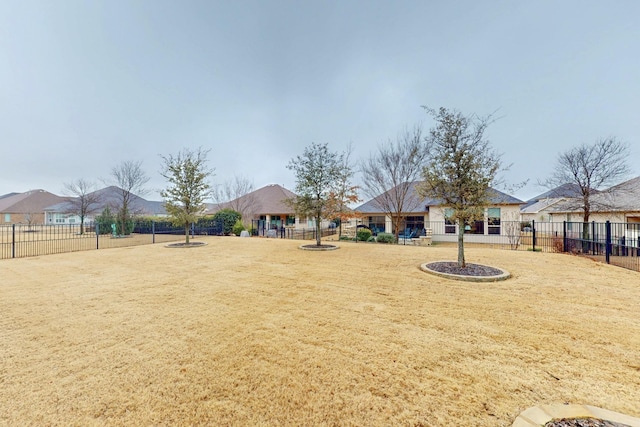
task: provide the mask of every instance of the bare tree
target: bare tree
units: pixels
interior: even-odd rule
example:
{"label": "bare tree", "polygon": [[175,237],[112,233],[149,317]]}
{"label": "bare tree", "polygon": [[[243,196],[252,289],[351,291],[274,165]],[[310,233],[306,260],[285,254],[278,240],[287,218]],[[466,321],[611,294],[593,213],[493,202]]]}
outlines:
{"label": "bare tree", "polygon": [[147,191],[144,187],[149,180],[149,178],[143,170],[141,161],[136,162],[132,161],[125,161],[114,167],[113,167],[110,174],[114,184],[118,187],[118,202],[117,211],[118,220],[121,226],[120,234],[129,234],[127,224],[135,210],[131,203],[134,195],[143,196]]}
{"label": "bare tree", "polygon": [[237,174],[233,179],[227,180],[222,184],[216,187],[213,193],[214,200],[219,204],[226,204],[226,207],[240,213],[246,225],[251,219],[258,209],[258,199],[251,194],[254,189],[254,185],[252,181],[245,177]]}
{"label": "bare tree", "polygon": [[404,214],[415,210],[420,205],[421,200],[412,189],[414,182],[418,180],[429,155],[429,148],[423,137],[421,126],[416,126],[412,129],[405,129],[397,138],[395,142],[389,140],[387,144],[379,145],[376,152],[362,162],[361,167],[363,178],[363,192],[371,199],[373,204],[393,220],[395,237],[397,241]]}
{"label": "bare tree", "polygon": [[419,186],[418,193],[441,200],[443,205],[453,209],[453,214],[448,218],[458,224],[458,267],[466,267],[464,252],[464,236],[465,224],[484,217],[484,208],[489,204],[493,191],[491,187],[500,168],[500,155],[491,148],[489,141],[484,138],[484,133],[487,127],[492,121],[492,117],[465,116],[460,112],[443,108],[436,110],[424,107],[426,111],[436,119],[436,126],[430,130],[429,140],[432,145],[432,156],[428,165],[423,172],[424,182]]}
{"label": "bare tree", "polygon": [[66,201],[69,208],[69,212],[74,214],[80,217],[80,234],[84,234],[84,224],[86,217],[102,208],[101,203],[102,202],[100,194],[96,192],[96,183],[81,178],[64,184],[63,193],[71,197]]}
{"label": "bare tree", "polygon": [[165,207],[175,225],[183,226],[185,231],[185,243],[189,245],[189,225],[203,215],[206,207],[204,201],[210,194],[210,184],[207,182],[213,171],[207,167],[207,155],[210,150],[203,150],[201,146],[195,151],[184,149],[176,155],[162,156],[164,164],[161,174],[169,183],[168,187],[160,192],[165,201]]}
{"label": "bare tree", "polygon": [[28,231],[30,232],[33,231],[33,226],[35,223],[37,218],[35,212],[33,212],[29,211],[29,212],[24,213],[23,217],[28,226],[27,232]]}
{"label": "bare tree", "polygon": [[504,224],[504,233],[506,234],[511,250],[517,250],[520,245],[522,238],[521,222],[519,220],[519,216],[516,212],[512,212],[504,216],[504,221],[501,223]]}
{"label": "bare tree", "polygon": [[[607,198],[608,188],[630,173],[628,164],[629,152],[629,146],[613,137],[599,139],[591,145],[584,144],[559,154],[552,176],[542,183],[551,189],[568,183],[573,184],[579,194],[569,202],[569,209],[581,209],[584,223],[588,223],[590,215],[594,208],[601,210],[612,207]],[[603,194],[598,199],[595,207],[592,202],[594,194]]]}

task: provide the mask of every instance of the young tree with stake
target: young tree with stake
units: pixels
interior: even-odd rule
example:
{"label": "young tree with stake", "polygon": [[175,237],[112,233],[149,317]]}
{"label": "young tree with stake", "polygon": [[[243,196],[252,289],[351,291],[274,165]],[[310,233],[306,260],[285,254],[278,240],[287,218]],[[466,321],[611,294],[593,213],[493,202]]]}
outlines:
{"label": "young tree with stake", "polygon": [[423,170],[424,181],[418,188],[420,196],[441,199],[442,205],[453,209],[453,214],[449,219],[458,224],[458,267],[465,267],[464,246],[464,225],[484,217],[484,208],[489,204],[492,193],[491,187],[500,168],[501,156],[491,148],[489,141],[483,136],[487,127],[492,121],[492,115],[486,117],[466,116],[455,110],[449,110],[442,108],[435,110],[423,107],[436,120],[436,126],[430,130],[429,140],[431,145],[432,155],[428,165]]}
{"label": "young tree with stake", "polygon": [[164,163],[161,174],[168,182],[169,186],[160,193],[164,200],[166,210],[174,224],[184,227],[185,233],[185,244],[189,244],[189,226],[203,215],[206,206],[204,202],[206,198],[210,196],[210,185],[207,181],[214,172],[207,167],[207,156],[210,150],[205,150],[201,147],[195,150],[184,149],[175,155],[161,156]]}
{"label": "young tree with stake", "polygon": [[316,233],[316,245],[321,247],[321,220],[327,216],[332,192],[336,192],[344,163],[342,154],[330,151],[327,144],[312,143],[311,146],[306,147],[303,153],[290,160],[287,168],[295,172],[296,180],[296,189],[297,196],[289,201],[296,213],[302,216],[311,216],[315,219]]}

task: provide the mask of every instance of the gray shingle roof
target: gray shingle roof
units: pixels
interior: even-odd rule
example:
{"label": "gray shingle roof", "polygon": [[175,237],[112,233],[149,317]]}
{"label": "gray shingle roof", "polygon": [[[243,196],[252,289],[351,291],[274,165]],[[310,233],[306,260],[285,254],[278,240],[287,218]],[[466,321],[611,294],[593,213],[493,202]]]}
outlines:
{"label": "gray shingle roof", "polygon": [[[640,177],[636,177],[605,190],[592,195],[590,198],[591,212],[626,212],[631,211],[636,212],[640,212]],[[567,198],[546,209],[552,213],[572,213],[581,211],[582,201],[580,198]]]}
{"label": "gray shingle roof", "polygon": [[521,208],[521,213],[530,214],[537,213],[544,210],[549,210],[555,205],[559,204],[566,199],[559,197],[557,198],[548,198],[542,199],[529,203]]}
{"label": "gray shingle roof", "polygon": [[49,192],[41,189],[37,189],[22,193],[13,193],[4,197],[0,198],[0,212],[25,214],[30,213],[42,213],[46,207],[52,204],[62,202],[64,198]]}
{"label": "gray shingle roof", "polygon": [[271,184],[253,191],[232,201],[224,203],[212,205],[209,210],[213,212],[232,206],[250,204],[254,213],[259,215],[262,214],[293,214],[294,210],[284,200],[296,197],[295,193],[277,184]]}
{"label": "gray shingle roof", "polygon": [[[443,205],[442,200],[431,198],[421,198],[417,193],[416,188],[420,181],[414,181],[409,184],[410,186],[406,197],[409,202],[410,207],[405,213],[414,213],[425,212],[427,207],[432,206],[439,206]],[[523,201],[500,191],[492,188],[493,195],[491,198],[491,204],[496,205],[516,204],[519,205],[524,203]],[[354,209],[357,211],[367,213],[384,213],[377,202],[382,196],[377,196]],[[388,193],[394,190],[389,190]]]}
{"label": "gray shingle roof", "polygon": [[[110,186],[91,193],[99,198],[100,202],[94,206],[90,206],[90,210],[98,212],[102,211],[107,206],[111,207],[118,206],[120,202],[122,190],[116,186]],[[150,201],[136,195],[132,194],[130,205],[132,209],[138,211],[144,215],[166,215],[163,201]],[[48,206],[43,210],[47,211],[61,213],[68,213],[73,209],[67,200],[62,202]]]}

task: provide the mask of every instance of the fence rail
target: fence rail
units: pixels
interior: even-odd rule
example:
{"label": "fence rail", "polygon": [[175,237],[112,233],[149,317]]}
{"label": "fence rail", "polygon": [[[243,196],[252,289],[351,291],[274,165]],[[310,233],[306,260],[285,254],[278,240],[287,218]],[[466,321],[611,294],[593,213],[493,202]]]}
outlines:
{"label": "fence rail", "polygon": [[[589,257],[603,262],[640,272],[640,223],[556,222],[538,222],[502,221],[495,234],[475,234],[471,232],[465,232],[465,244],[481,244],[504,249],[547,252],[566,253]],[[427,228],[431,230],[434,242],[457,242],[458,226],[434,221],[425,223],[425,229],[415,234],[423,234]],[[406,244],[407,240],[402,238],[399,243]]]}
{"label": "fence rail", "polygon": [[[80,224],[38,225],[25,225],[21,224],[7,225],[0,225],[0,259],[19,258],[69,252],[104,249],[178,241],[184,238],[185,228],[174,226],[171,222],[163,221],[140,220],[134,224],[132,233],[122,236],[107,232],[111,227],[88,222],[81,228]],[[202,219],[196,223],[191,224],[189,232],[192,237],[203,235],[224,235],[224,223],[220,220]],[[305,229],[299,230],[283,228],[275,231],[273,237],[292,239],[316,239],[316,230]],[[272,235],[269,230],[261,230],[254,228],[254,235]],[[322,229],[322,237],[335,234],[335,229]]]}
{"label": "fence rail", "polygon": [[[503,249],[565,253],[586,256],[603,262],[640,272],[640,223],[622,223],[536,222],[502,221],[497,233],[483,234],[465,233],[465,244],[480,244]],[[68,252],[111,248],[177,241],[184,238],[184,228],[175,226],[166,221],[140,221],[135,224],[132,234],[125,236],[101,233],[102,228],[95,224],[86,224],[83,229],[77,224],[51,225],[16,225],[0,226],[0,259],[27,257]],[[259,223],[255,221],[252,228],[253,235],[289,239],[316,240],[316,229],[274,228],[258,227]],[[430,228],[434,242],[457,242],[457,226],[441,222],[426,222],[423,229],[415,233],[415,238]],[[189,231],[192,236],[203,235],[223,235],[222,221],[202,220],[191,225]],[[336,228],[321,229],[322,237],[336,234]],[[406,244],[412,240],[404,238],[399,243]]]}
{"label": "fence rail", "polygon": [[[271,226],[267,224],[262,220],[252,220],[252,236],[279,238],[299,240],[316,240],[317,230],[314,228],[305,228],[301,229],[285,226]],[[325,237],[337,234],[337,230],[334,226],[329,228],[321,228],[321,237]]]}
{"label": "fence rail", "polygon": [[[127,235],[118,235],[104,232],[105,228],[93,223],[86,224],[81,228],[80,224],[40,225],[27,225],[17,224],[5,226],[0,226],[0,259],[17,258],[78,251],[104,249],[177,241],[184,238],[184,228],[173,226],[170,222],[156,221],[140,221],[133,227],[133,232]],[[199,223],[192,225],[190,231],[192,235],[205,234],[221,234],[222,229],[220,224]]]}

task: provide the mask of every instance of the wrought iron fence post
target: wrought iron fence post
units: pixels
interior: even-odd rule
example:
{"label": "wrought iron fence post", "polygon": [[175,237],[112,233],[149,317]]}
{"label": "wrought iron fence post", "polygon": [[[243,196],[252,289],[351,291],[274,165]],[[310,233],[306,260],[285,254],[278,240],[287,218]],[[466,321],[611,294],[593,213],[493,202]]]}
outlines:
{"label": "wrought iron fence post", "polygon": [[15,258],[15,224],[12,224],[12,258]]}
{"label": "wrought iron fence post", "polygon": [[591,232],[592,244],[591,254],[594,255],[596,255],[597,254],[596,231],[595,221],[592,221],[592,228]]}
{"label": "wrought iron fence post", "polygon": [[99,222],[96,221],[95,225],[96,241],[96,250],[100,249],[99,248]]}
{"label": "wrought iron fence post", "polygon": [[610,262],[610,256],[612,251],[611,234],[611,225],[610,221],[606,221],[605,225],[606,239],[606,253],[605,257],[606,259],[606,263],[609,264]]}
{"label": "wrought iron fence post", "polygon": [[532,220],[532,252],[535,252],[536,250],[536,235],[535,220]]}
{"label": "wrought iron fence post", "polygon": [[568,243],[567,234],[567,222],[565,221],[563,221],[563,252],[567,252],[568,251],[567,247]]}

